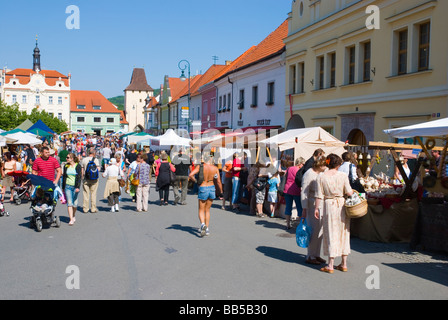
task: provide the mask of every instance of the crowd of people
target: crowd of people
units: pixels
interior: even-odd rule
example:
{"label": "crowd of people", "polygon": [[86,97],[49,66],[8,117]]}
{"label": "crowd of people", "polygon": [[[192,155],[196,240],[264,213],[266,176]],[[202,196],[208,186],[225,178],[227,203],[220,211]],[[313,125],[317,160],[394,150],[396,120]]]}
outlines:
{"label": "crowd of people", "polygon": [[[347,257],[350,252],[350,220],[345,216],[344,197],[354,193],[350,183],[356,173],[350,163],[352,154],[346,153],[342,158],[334,154],[326,156],[321,149],[316,150],[310,159],[297,158],[290,166],[286,166],[273,155],[269,155],[269,160],[249,164],[246,153],[234,153],[231,159],[221,164],[215,162],[215,157],[210,153],[197,153],[193,156],[184,149],[170,154],[164,151],[138,150],[132,145],[128,147],[117,138],[76,138],[60,138],[52,144],[44,143],[38,153],[35,147],[25,146],[18,155],[6,151],[1,167],[3,180],[2,197],[6,196],[6,188],[12,186],[8,172],[21,169],[27,170],[31,173],[45,177],[61,187],[65,195],[70,226],[75,225],[79,194],[83,191],[82,209],[84,213],[98,213],[97,193],[100,176],[106,179],[103,197],[107,200],[111,212],[119,212],[122,193],[127,192],[136,204],[136,212],[148,212],[150,186],[153,181],[159,196],[158,206],[169,206],[170,189],[175,193],[172,205],[186,205],[188,189],[197,194],[198,202],[199,231],[202,237],[210,234],[210,211],[214,200],[222,201],[221,209],[239,212],[244,207],[259,218],[274,217],[283,203],[287,230],[291,228],[291,219],[294,203],[298,219],[307,219],[313,230],[306,259],[307,263],[319,265],[327,262],[321,256],[321,250],[328,258],[328,264],[320,270],[331,274],[335,269],[347,272]],[[339,256],[343,259],[338,266],[334,266],[334,258]]]}

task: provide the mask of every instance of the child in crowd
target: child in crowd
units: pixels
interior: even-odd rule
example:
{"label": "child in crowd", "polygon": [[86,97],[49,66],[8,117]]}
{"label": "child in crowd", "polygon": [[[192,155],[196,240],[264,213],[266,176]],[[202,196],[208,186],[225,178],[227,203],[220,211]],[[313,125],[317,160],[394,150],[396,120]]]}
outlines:
{"label": "child in crowd", "polygon": [[269,188],[268,193],[268,201],[270,204],[271,218],[274,217],[276,204],[277,203],[278,193],[278,188],[280,183],[279,172],[277,171],[268,181]]}

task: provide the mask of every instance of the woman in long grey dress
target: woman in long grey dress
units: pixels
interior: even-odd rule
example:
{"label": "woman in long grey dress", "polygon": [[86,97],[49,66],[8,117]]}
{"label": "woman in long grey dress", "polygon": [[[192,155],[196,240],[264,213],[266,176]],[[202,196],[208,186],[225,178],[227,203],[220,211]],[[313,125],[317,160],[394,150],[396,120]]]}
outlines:
{"label": "woman in long grey dress", "polygon": [[329,261],[328,265],[320,269],[323,272],[334,273],[334,261],[335,257],[342,256],[342,263],[335,268],[338,270],[347,272],[347,258],[350,253],[350,218],[346,217],[345,210],[345,195],[351,196],[353,191],[350,185],[348,177],[345,173],[338,171],[338,169],[342,163],[342,159],[338,155],[329,154],[326,161],[329,170],[318,176],[315,215],[317,219],[320,215],[319,207],[322,205],[323,245],[324,254],[329,257]]}

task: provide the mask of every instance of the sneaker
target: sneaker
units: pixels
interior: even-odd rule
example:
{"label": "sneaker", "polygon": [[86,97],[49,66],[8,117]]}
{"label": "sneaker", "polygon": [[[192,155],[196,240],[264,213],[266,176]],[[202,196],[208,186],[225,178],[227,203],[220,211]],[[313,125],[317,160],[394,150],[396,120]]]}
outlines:
{"label": "sneaker", "polygon": [[113,212],[114,214],[115,210],[115,206],[112,206],[111,208],[111,212]]}
{"label": "sneaker", "polygon": [[206,228],[205,235],[207,236],[211,235],[210,234],[209,228]]}
{"label": "sneaker", "polygon": [[199,230],[201,235],[202,238],[206,233],[206,230],[207,228],[205,224],[203,224],[205,223],[201,224],[201,226]]}

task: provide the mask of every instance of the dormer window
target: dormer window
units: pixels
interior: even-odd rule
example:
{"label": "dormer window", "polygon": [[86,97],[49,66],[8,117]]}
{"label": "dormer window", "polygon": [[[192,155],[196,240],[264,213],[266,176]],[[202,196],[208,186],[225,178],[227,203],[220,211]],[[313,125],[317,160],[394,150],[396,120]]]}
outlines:
{"label": "dormer window", "polygon": [[77,109],[85,109],[86,108],[85,105],[77,105]]}
{"label": "dormer window", "polygon": [[93,108],[93,110],[101,110],[101,106],[99,105],[94,105]]}

